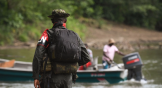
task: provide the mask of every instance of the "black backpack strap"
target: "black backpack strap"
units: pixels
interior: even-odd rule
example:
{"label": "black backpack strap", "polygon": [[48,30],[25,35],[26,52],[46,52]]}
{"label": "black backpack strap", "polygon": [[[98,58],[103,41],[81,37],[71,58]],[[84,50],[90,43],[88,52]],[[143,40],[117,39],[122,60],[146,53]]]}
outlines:
{"label": "black backpack strap", "polygon": [[44,70],[44,77],[45,79],[45,75],[46,67],[48,58],[47,55],[43,61],[45,61]]}
{"label": "black backpack strap", "polygon": [[50,43],[54,43],[55,41],[54,36],[58,35],[57,34],[57,31],[55,31],[60,29],[54,28],[47,30],[48,38],[49,36],[49,41]]}

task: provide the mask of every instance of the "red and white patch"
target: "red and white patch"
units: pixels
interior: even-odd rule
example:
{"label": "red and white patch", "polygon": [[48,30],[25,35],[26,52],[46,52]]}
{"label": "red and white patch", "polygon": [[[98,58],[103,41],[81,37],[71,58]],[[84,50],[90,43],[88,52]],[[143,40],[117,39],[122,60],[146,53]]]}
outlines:
{"label": "red and white patch", "polygon": [[47,32],[48,29],[46,29],[41,36],[39,40],[37,45],[41,45],[45,47],[46,48],[47,48],[49,44],[48,43],[48,38],[49,40]]}

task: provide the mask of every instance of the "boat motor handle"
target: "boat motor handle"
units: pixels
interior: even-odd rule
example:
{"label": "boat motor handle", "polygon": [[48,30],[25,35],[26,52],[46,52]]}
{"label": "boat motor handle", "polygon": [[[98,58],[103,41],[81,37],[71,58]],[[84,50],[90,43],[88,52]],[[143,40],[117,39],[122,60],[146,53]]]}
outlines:
{"label": "boat motor handle", "polygon": [[118,66],[118,64],[113,61],[111,62],[113,63],[120,69],[122,68]]}

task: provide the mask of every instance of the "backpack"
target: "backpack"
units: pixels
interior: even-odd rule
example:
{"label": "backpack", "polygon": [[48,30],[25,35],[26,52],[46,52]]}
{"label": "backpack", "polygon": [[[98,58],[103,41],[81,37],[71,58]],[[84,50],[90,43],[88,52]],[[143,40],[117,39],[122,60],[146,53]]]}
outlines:
{"label": "backpack", "polygon": [[57,62],[78,62],[80,58],[81,54],[81,49],[79,44],[78,37],[76,33],[63,27],[59,28],[58,26],[57,28],[53,28],[49,30],[47,30],[47,31],[49,38],[49,42],[50,40],[49,46],[48,55],[51,60]]}

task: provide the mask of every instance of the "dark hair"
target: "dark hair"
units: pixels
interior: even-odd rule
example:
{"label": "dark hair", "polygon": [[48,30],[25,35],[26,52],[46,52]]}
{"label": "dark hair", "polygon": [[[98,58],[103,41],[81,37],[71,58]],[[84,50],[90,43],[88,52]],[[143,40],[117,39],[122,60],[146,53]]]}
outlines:
{"label": "dark hair", "polygon": [[88,44],[85,43],[84,45],[88,48]]}
{"label": "dark hair", "polygon": [[67,19],[62,17],[63,18],[53,18],[51,19],[52,23],[58,22],[65,23],[63,22],[67,21]]}

